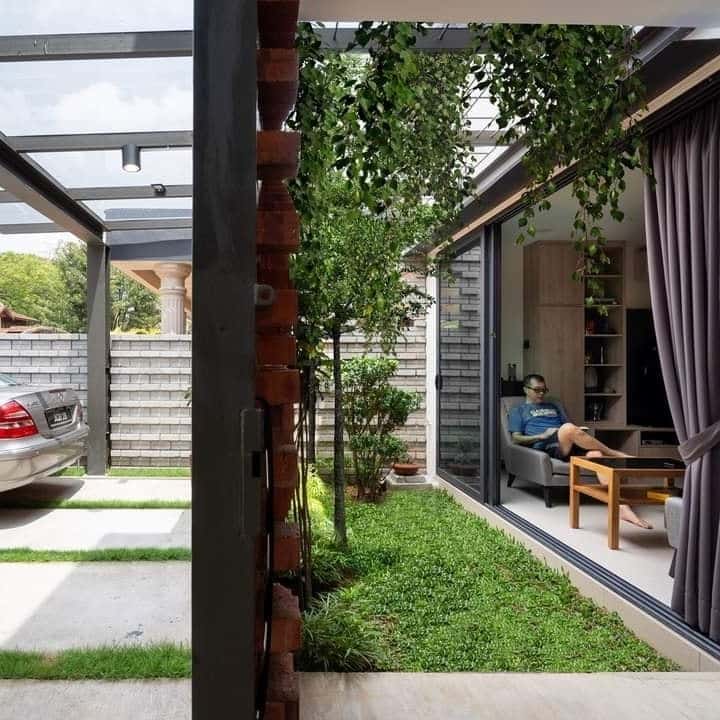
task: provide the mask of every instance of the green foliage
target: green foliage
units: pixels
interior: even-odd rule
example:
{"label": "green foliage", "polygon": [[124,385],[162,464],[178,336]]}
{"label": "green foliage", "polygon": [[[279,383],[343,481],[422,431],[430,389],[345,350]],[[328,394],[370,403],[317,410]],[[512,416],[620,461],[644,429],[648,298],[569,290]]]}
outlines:
{"label": "green foliage", "polygon": [[[157,328],[160,320],[159,306],[157,296],[113,266],[110,276],[111,324],[113,330],[122,331]],[[86,292],[87,257],[85,247],[76,242],[69,242],[61,245],[54,259],[63,280],[66,297],[66,316],[62,325],[68,332],[85,332],[87,327]]]}
{"label": "green foliage", "polygon": [[369,672],[383,669],[388,663],[382,648],[381,637],[381,628],[373,622],[358,617],[352,608],[342,603],[337,597],[323,595],[303,617],[303,645],[297,660],[298,669],[302,671],[343,672]]}
{"label": "green foliage", "polygon": [[[350,502],[347,513],[351,540],[347,556],[355,571],[354,584],[337,589],[326,603],[327,614],[343,611],[342,628],[346,614],[382,630],[380,637],[373,635],[377,655],[386,657],[381,669],[408,672],[554,672],[665,671],[677,668],[635,637],[616,614],[607,612],[579,594],[567,577],[545,566],[517,542],[466,511],[442,492],[395,492],[380,504]],[[318,645],[313,648],[315,668],[342,669],[335,643],[324,658]],[[349,629],[337,632],[346,647],[354,643],[355,634]]]}
{"label": "green foliage", "polygon": [[631,28],[614,26],[589,26],[496,24],[475,27],[478,44],[488,48],[474,71],[481,87],[488,89],[491,99],[499,108],[498,124],[503,131],[502,140],[508,144],[520,138],[528,149],[523,161],[530,175],[530,186],[525,196],[529,204],[518,222],[522,230],[518,242],[535,235],[535,212],[547,211],[551,206],[547,196],[556,191],[552,179],[556,166],[568,166],[577,160],[577,176],[572,185],[572,193],[578,204],[571,235],[586,261],[576,272],[576,278],[599,273],[609,261],[604,251],[605,238],[602,221],[607,208],[612,219],[619,222],[624,218],[618,203],[625,188],[625,171],[641,168],[649,172],[642,139],[635,123],[627,118],[642,105],[643,86],[635,71],[640,63],[633,55],[635,47]]}
{"label": "green foliage", "polygon": [[107,646],[96,648],[74,649],[53,653],[28,652],[16,650],[0,650],[0,679],[73,680],[107,680],[173,678],[189,678],[191,674],[191,652],[188,646],[166,643],[137,646]]}
{"label": "green foliage", "polygon": [[145,561],[150,562],[191,561],[191,550],[187,548],[122,548],[108,549],[59,551],[55,550],[36,550],[20,547],[18,548],[0,548],[0,562],[136,562]]}
{"label": "green foliage", "polygon": [[14,311],[38,320],[41,324],[56,327],[62,327],[66,316],[66,309],[67,304],[61,275],[53,261],[34,255],[10,252],[0,253],[0,303],[7,305]]}
{"label": "green foliage", "polygon": [[382,470],[401,457],[407,450],[405,443],[393,436],[392,432],[406,423],[409,415],[420,407],[419,394],[406,391],[391,385],[390,381],[397,371],[398,361],[389,357],[375,358],[364,356],[344,361],[342,371],[346,409],[346,422],[357,480],[358,497],[375,498],[380,484]]}

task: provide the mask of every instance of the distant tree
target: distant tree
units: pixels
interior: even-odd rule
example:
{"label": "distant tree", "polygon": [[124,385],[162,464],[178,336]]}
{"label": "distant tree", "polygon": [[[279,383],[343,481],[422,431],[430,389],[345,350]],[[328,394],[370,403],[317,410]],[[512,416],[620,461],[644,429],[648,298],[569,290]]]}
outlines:
{"label": "distant tree", "polygon": [[140,329],[147,330],[157,328],[160,322],[160,314],[158,297],[127,275],[112,267],[111,276],[112,329],[118,331],[136,330]]}
{"label": "distant tree", "polygon": [[60,272],[53,261],[31,254],[5,252],[0,255],[0,302],[9,306],[16,312],[35,318],[43,325],[64,327],[64,323],[67,313],[67,299]]}
{"label": "distant tree", "polygon": [[[59,248],[53,261],[57,271],[64,300],[58,319],[58,324],[69,332],[85,332],[87,328],[86,289],[87,285],[87,253],[84,245],[76,242],[65,242]],[[110,279],[111,329],[123,331],[139,329],[149,330],[158,326],[160,319],[158,300],[154,294],[116,268],[111,268]]]}

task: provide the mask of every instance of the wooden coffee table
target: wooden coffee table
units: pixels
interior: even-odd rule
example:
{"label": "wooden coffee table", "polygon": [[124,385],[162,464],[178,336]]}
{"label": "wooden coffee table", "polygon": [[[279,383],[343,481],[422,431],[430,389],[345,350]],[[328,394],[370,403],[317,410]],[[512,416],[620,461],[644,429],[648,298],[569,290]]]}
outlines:
{"label": "wooden coffee table", "polygon": [[[665,495],[662,491],[673,487],[675,479],[684,475],[685,466],[681,461],[669,458],[589,458],[582,456],[573,456],[570,460],[570,527],[579,528],[580,494],[584,494],[606,503],[608,507],[608,548],[615,550],[619,548],[619,505],[624,504],[638,505],[643,504],[664,504]],[[663,481],[662,485],[652,486],[627,485],[627,481],[641,477],[652,477]],[[581,482],[581,468],[595,472],[606,484],[590,484]]]}

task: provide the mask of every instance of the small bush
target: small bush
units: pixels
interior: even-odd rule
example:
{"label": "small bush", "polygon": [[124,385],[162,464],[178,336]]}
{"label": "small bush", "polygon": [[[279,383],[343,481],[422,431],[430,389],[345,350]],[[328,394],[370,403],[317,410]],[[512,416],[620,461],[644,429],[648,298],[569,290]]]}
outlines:
{"label": "small bush", "polygon": [[345,672],[366,672],[384,669],[388,665],[386,652],[383,647],[382,631],[378,625],[366,620],[361,619],[355,611],[341,602],[339,598],[331,596],[324,596],[315,603],[312,609],[304,614],[303,627],[303,646],[298,658],[298,669],[302,671]]}

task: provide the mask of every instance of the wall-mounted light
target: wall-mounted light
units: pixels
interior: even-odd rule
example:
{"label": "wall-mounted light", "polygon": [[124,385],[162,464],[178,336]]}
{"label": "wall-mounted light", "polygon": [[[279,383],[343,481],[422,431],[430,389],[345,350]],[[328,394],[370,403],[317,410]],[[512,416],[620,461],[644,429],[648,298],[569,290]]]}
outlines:
{"label": "wall-mounted light", "polygon": [[137,172],[141,170],[140,153],[140,148],[134,144],[127,144],[122,146],[122,163],[123,169],[127,172]]}
{"label": "wall-mounted light", "polygon": [[166,193],[166,186],[161,183],[152,183],[151,186],[153,190],[155,195],[160,196],[164,196]]}

